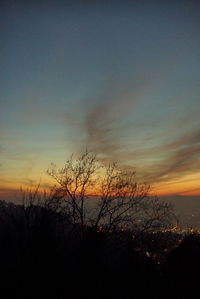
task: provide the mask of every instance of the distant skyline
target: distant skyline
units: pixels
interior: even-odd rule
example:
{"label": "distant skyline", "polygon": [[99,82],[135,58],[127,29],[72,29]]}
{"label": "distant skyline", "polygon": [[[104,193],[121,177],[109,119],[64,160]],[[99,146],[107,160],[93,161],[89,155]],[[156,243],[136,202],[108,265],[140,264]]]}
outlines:
{"label": "distant skyline", "polygon": [[187,196],[200,195],[200,12],[200,1],[21,1],[7,0],[0,3],[0,38],[1,42],[0,55],[0,152],[1,156],[0,167],[0,198],[11,197],[21,185],[26,188],[31,182],[36,185],[39,181],[47,188],[51,182],[45,172],[52,161],[61,167],[72,152],[76,153],[87,148],[95,151],[103,162],[117,161],[123,166],[136,169],[138,179],[152,184],[152,191],[161,196],[173,196],[178,195]]}

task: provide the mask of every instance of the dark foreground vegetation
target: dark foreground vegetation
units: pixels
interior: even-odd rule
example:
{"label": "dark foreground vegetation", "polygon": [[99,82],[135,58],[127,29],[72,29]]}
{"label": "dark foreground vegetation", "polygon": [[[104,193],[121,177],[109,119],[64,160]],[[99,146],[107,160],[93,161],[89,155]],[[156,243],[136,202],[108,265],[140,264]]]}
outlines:
{"label": "dark foreground vegetation", "polygon": [[17,205],[0,201],[0,267],[1,275],[0,298],[48,298],[93,299],[107,298],[111,299],[146,298],[197,298],[194,294],[198,292],[200,264],[200,237],[196,233],[184,236],[171,232],[144,233],[136,236],[130,231],[114,231],[110,232],[86,226],[80,229],[79,225],[72,224],[66,214],[53,211],[47,207],[32,204],[26,205]]}
{"label": "dark foreground vegetation", "polygon": [[53,163],[47,172],[56,183],[48,194],[41,195],[39,187],[22,192],[21,206],[10,203],[0,202],[0,261],[1,281],[0,298],[7,299],[18,298],[93,299],[166,298],[192,298],[192,292],[196,290],[198,285],[198,271],[200,267],[199,252],[200,248],[198,235],[192,235],[185,238],[172,232],[176,219],[171,204],[150,195],[148,185],[136,182],[135,172],[130,169],[119,169],[115,163],[105,165],[99,162],[96,156],[87,150],[76,158],[72,156],[60,170]]}

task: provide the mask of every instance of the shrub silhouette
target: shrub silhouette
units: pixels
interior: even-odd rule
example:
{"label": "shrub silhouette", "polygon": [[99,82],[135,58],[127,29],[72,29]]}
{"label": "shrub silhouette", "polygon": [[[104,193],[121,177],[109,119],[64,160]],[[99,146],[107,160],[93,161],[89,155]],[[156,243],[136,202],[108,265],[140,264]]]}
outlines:
{"label": "shrub silhouette", "polygon": [[[178,298],[195,298],[196,294],[198,291],[199,278],[200,260],[200,236],[197,234],[190,234],[184,238],[178,247],[170,252],[167,257],[166,263],[164,269],[164,276],[169,286],[170,286],[169,291],[171,293]],[[171,295],[168,294],[168,298],[174,298],[169,296]]]}
{"label": "shrub silhouette", "polygon": [[[2,276],[1,285],[2,298],[42,298],[98,299],[102,298],[117,299],[145,298],[149,297],[160,298],[159,285],[162,277],[155,256],[161,253],[166,243],[165,235],[161,233],[162,229],[171,227],[174,217],[171,205],[149,196],[149,187],[145,184],[137,184],[135,180],[135,173],[118,169],[114,163],[103,169],[103,177],[98,177],[98,171],[100,167],[95,155],[87,151],[75,160],[71,157],[67,162],[63,169],[57,170],[54,166],[47,172],[57,181],[57,185],[53,187],[50,194],[40,194],[38,186],[34,191],[30,190],[23,192],[22,205],[0,202],[0,264]],[[152,245],[160,233],[160,238],[158,242],[161,249],[157,250]],[[95,191],[99,198],[91,198],[91,190]],[[92,200],[96,203],[92,206],[87,204]],[[168,267],[166,273],[170,273],[170,267]]]}
{"label": "shrub silhouette", "polygon": [[136,245],[131,235],[125,232],[117,233],[119,232],[97,232],[94,228],[90,227],[86,228],[82,237],[73,230],[69,230],[70,223],[62,216],[49,209],[39,206],[20,206],[0,202],[0,262],[2,278],[1,283],[1,298],[16,298],[17,295],[21,298],[90,298],[144,298],[152,292],[155,298],[155,286],[159,278],[158,272],[155,262],[144,255],[142,251],[137,251]]}

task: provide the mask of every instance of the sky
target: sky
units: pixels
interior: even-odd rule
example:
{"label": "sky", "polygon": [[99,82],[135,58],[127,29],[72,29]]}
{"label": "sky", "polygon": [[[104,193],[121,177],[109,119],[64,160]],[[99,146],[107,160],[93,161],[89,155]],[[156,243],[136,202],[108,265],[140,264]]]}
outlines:
{"label": "sky", "polygon": [[0,3],[0,183],[0,198],[12,197],[19,188],[40,183],[48,187],[51,182],[46,173],[51,161],[61,167],[70,155],[88,148],[95,152],[103,163],[117,161],[123,167],[133,167],[136,171],[138,180],[151,184],[153,192],[159,196],[194,197],[195,201],[200,194],[200,14],[200,1],[88,1],[21,1],[7,0]]}

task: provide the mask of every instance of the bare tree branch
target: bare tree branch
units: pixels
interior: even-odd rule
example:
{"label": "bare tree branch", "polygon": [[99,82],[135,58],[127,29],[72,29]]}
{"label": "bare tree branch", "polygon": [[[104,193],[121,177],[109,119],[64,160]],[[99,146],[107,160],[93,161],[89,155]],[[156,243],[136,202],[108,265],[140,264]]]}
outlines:
{"label": "bare tree branch", "polygon": [[[120,169],[115,162],[107,166],[99,164],[96,155],[87,150],[76,159],[72,155],[63,168],[57,170],[56,166],[52,163],[47,173],[55,180],[57,184],[54,188],[51,199],[55,207],[61,207],[67,211],[72,220],[73,226],[80,225],[83,232],[85,226],[92,225],[97,231],[100,226],[106,231],[118,230],[125,227],[141,233],[148,231],[154,231],[169,227],[174,218],[172,206],[168,203],[161,201],[157,198],[154,198],[149,195],[150,187],[148,184],[141,184],[136,182],[135,171],[129,171]],[[91,201],[94,204],[92,209]]]}

